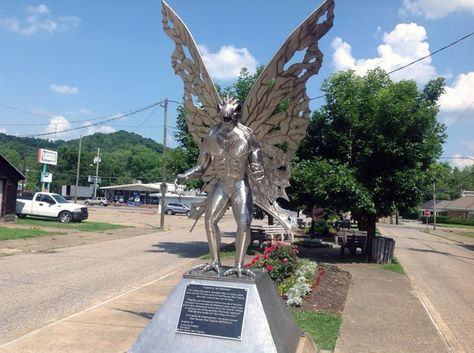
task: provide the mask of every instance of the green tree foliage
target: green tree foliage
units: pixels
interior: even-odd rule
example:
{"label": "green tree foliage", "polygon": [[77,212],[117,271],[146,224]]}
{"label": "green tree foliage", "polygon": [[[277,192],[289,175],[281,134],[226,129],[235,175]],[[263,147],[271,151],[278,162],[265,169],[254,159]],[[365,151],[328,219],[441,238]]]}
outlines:
{"label": "green tree foliage", "polygon": [[310,160],[304,160],[294,163],[294,167],[292,171],[292,177],[291,186],[288,191],[290,199],[294,201],[293,205],[300,209],[310,209],[315,206],[336,211],[349,211],[354,208],[361,209],[370,209],[372,206],[368,191],[356,180],[355,170],[350,168],[347,164],[341,164],[336,161],[323,159],[317,157]]}
{"label": "green tree foliage", "polygon": [[[321,109],[313,114],[307,135],[298,153],[301,160],[311,160],[316,157],[329,161],[345,173],[322,174],[316,170],[307,170],[319,185],[339,185],[338,178],[346,178],[347,183],[357,188],[356,198],[349,197],[345,208],[349,208],[362,218],[369,219],[371,236],[375,234],[375,216],[386,216],[396,209],[405,210],[417,205],[425,190],[426,173],[431,164],[440,156],[442,144],[446,138],[444,126],[435,121],[438,111],[437,100],[444,90],[444,79],[431,80],[424,89],[419,90],[415,82],[410,80],[393,83],[387,74],[380,69],[368,72],[364,77],[357,76],[353,71],[340,72],[333,75],[323,83],[322,89],[325,94],[326,102]],[[315,202],[322,205],[327,203],[324,191]],[[338,198],[334,198],[334,207],[340,207]],[[325,178],[337,179],[329,183]],[[363,202],[357,201],[360,196]]]}
{"label": "green tree foliage", "polygon": [[[110,134],[97,133],[83,138],[82,145],[79,185],[88,185],[88,176],[96,174],[96,166],[92,163],[97,153],[97,148],[100,148],[101,160],[99,171],[103,186],[114,184],[130,183],[135,179],[140,179],[144,182],[156,182],[161,180],[162,168],[162,145],[152,140],[133,133],[120,131]],[[52,141],[30,138],[22,138],[0,134],[0,151],[8,159],[22,172],[28,169],[26,190],[38,190],[41,186],[39,181],[41,168],[37,161],[37,148],[44,148],[58,151],[58,162],[56,166],[48,166],[48,171],[53,173],[52,191],[60,192],[60,185],[75,184],[79,146],[79,139],[67,141],[58,140]],[[168,168],[171,174],[182,168],[183,161],[182,152],[170,148],[168,159]],[[168,181],[172,181],[175,174],[172,174]]]}

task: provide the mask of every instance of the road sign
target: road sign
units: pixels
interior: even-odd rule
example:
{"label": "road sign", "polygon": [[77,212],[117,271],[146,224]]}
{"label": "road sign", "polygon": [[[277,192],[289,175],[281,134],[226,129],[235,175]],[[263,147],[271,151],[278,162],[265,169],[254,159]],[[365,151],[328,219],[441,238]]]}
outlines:
{"label": "road sign", "polygon": [[[96,176],[88,176],[88,182],[91,183],[95,183]],[[99,175],[97,178],[97,184],[100,184],[101,182],[101,178]]]}
{"label": "road sign", "polygon": [[44,183],[51,183],[52,181],[52,173],[44,172],[42,172],[41,175],[41,182]]}
{"label": "road sign", "polygon": [[425,209],[424,213],[426,217],[430,217],[431,215],[431,210],[429,209]]}
{"label": "road sign", "polygon": [[58,152],[50,150],[40,148],[39,150],[38,148],[38,163],[42,164],[57,165]]}

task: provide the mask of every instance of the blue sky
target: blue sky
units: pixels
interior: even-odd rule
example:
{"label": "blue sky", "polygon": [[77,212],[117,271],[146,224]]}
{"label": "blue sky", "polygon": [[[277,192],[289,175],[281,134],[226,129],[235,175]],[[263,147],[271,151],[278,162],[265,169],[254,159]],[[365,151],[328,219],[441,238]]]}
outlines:
{"label": "blue sky", "polygon": [[[21,136],[31,136],[47,132],[54,133],[44,137],[69,139],[96,132],[132,131],[162,143],[163,110],[160,106],[104,124],[90,126],[114,115],[150,105],[165,97],[179,102],[182,95],[182,82],[172,71],[170,58],[174,45],[161,28],[161,2],[157,0],[39,1],[0,0],[0,132]],[[308,82],[308,97],[318,97],[321,81],[335,71],[351,68],[362,74],[368,69],[379,66],[389,71],[430,53],[463,36],[474,31],[474,0],[336,0],[335,25],[320,43],[325,59],[319,75]],[[320,4],[318,0],[269,0],[213,1],[169,0],[169,4],[187,24],[205,57],[213,63],[209,70],[214,81],[224,86],[232,83],[242,64],[252,70],[257,64],[266,64],[291,32]],[[421,87],[430,79],[439,76],[447,77],[447,91],[440,101],[439,121],[447,124],[449,137],[443,152],[444,157],[465,156],[473,159],[443,159],[460,167],[474,163],[474,35],[458,44],[420,63],[393,75],[394,80],[415,79]],[[169,103],[169,126],[175,126],[176,104]],[[176,146],[171,127],[168,140],[172,146]],[[322,102],[314,99],[310,104],[316,110]],[[77,127],[81,129],[64,133],[60,131]]]}

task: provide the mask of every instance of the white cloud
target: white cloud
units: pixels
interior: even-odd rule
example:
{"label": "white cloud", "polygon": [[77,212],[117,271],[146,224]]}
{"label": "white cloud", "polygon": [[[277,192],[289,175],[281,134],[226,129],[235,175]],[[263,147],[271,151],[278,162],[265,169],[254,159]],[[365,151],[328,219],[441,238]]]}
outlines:
{"label": "white cloud", "polygon": [[114,127],[106,125],[102,125],[92,126],[92,122],[88,121],[89,122],[84,122],[83,126],[87,127],[85,135],[91,135],[95,133],[112,133],[116,132],[116,129]]}
{"label": "white cloud", "polygon": [[205,45],[198,45],[199,49],[203,59],[203,61],[209,73],[213,79],[226,81],[236,79],[239,75],[240,71],[243,67],[247,68],[250,72],[255,72],[257,65],[257,61],[250,53],[247,48],[236,48],[231,45],[221,47],[217,53],[211,53]]}
{"label": "white cloud", "polygon": [[67,132],[60,132],[71,128],[71,124],[65,117],[61,116],[56,116],[52,118],[51,118],[48,125],[45,130],[44,132],[47,133],[54,133],[48,137],[53,140],[60,139],[64,139],[68,136]]}
{"label": "white cloud", "polygon": [[[429,45],[426,41],[427,36],[425,28],[414,23],[401,23],[396,25],[395,29],[389,33],[384,33],[383,38],[383,43],[377,47],[378,57],[363,59],[357,59],[353,56],[350,44],[337,37],[332,41],[333,55],[333,64],[336,70],[346,70],[351,69],[362,75],[368,70],[379,67],[388,72],[429,54]],[[426,59],[403,70],[394,73],[390,76],[395,80],[408,79],[413,79],[420,83],[425,83],[437,75],[435,67],[431,65],[431,58]]]}
{"label": "white cloud", "polygon": [[5,128],[0,127],[0,133],[7,134],[7,129]]}
{"label": "white cloud", "polygon": [[458,112],[463,111],[469,107],[474,101],[474,71],[466,74],[460,74],[455,80],[451,86],[447,86],[444,94],[440,97],[439,102],[441,110],[445,112]]}
{"label": "white cloud", "polygon": [[462,169],[466,167],[474,165],[474,156],[463,157],[459,154],[455,154],[453,157],[452,162],[451,164],[454,166],[459,168]]}
{"label": "white cloud", "polygon": [[56,17],[52,15],[50,10],[45,4],[39,4],[41,5],[27,7],[25,16],[20,19],[14,17],[0,16],[0,27],[3,27],[9,31],[27,36],[34,35],[38,33],[45,32],[51,34],[55,32],[68,30],[78,26],[82,20],[78,17],[72,16],[62,16]]}
{"label": "white cloud", "polygon": [[62,85],[52,84],[49,86],[52,91],[61,94],[77,94],[79,93],[79,89],[77,87],[73,87],[65,85]]}
{"label": "white cloud", "polygon": [[27,11],[34,14],[46,14],[50,12],[49,8],[44,4],[40,4],[37,6],[29,6],[27,7]]}
{"label": "white cloud", "polygon": [[421,15],[428,19],[435,19],[443,17],[455,11],[469,11],[474,13],[474,0],[404,0],[403,5],[399,12],[402,16],[411,15]]}

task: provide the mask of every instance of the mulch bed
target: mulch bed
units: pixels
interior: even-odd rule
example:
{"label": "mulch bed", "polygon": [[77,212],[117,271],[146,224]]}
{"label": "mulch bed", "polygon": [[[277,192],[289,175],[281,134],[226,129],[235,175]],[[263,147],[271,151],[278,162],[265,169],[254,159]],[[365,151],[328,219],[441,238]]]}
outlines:
{"label": "mulch bed", "polygon": [[336,314],[340,315],[343,312],[347,296],[351,283],[351,276],[348,272],[340,270],[337,266],[326,264],[319,264],[312,291],[304,300],[301,308],[304,310],[323,311],[327,313]]}

